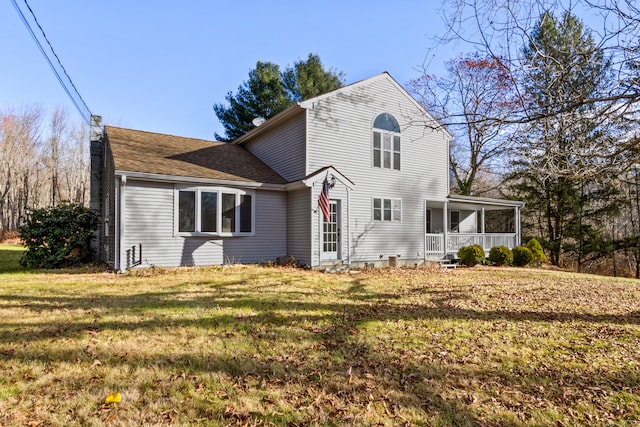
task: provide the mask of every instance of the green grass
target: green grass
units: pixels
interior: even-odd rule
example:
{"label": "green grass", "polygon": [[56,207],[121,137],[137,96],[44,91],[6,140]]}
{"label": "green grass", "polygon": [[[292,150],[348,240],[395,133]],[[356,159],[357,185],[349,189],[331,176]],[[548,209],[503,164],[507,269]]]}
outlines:
{"label": "green grass", "polygon": [[19,260],[24,250],[23,246],[4,244],[0,244],[0,274],[23,271],[24,270],[19,264]]}
{"label": "green grass", "polygon": [[[123,275],[87,271],[29,272],[3,267],[0,285],[0,425],[215,425],[380,425],[445,426],[640,425],[640,286],[637,281],[536,270],[485,268],[445,270],[390,270],[334,275],[283,268],[239,267],[145,270]],[[105,396],[116,391],[122,394],[122,402],[105,406]]]}

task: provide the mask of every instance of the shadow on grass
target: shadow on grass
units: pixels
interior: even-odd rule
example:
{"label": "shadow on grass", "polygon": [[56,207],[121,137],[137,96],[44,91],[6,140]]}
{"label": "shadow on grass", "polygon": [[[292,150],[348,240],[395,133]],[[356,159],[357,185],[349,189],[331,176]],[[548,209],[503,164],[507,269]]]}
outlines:
{"label": "shadow on grass", "polygon": [[[359,330],[371,322],[391,322],[421,320],[466,320],[524,322],[545,322],[632,325],[640,324],[638,312],[627,315],[601,315],[536,311],[478,310],[456,308],[452,302],[467,296],[461,292],[433,292],[426,304],[399,302],[397,294],[370,292],[362,281],[354,280],[350,289],[332,303],[314,303],[313,293],[296,292],[268,292],[270,285],[259,285],[259,274],[250,279],[234,280],[205,290],[178,292],[148,292],[124,296],[113,295],[63,296],[0,295],[0,307],[28,309],[34,313],[26,322],[0,322],[0,344],[11,349],[0,353],[0,360],[43,363],[86,362],[96,358],[106,365],[167,367],[175,372],[221,372],[252,387],[269,391],[272,384],[283,390],[308,390],[307,395],[288,400],[294,405],[298,422],[310,422],[304,409],[315,404],[339,421],[345,416],[331,399],[363,407],[371,403],[383,405],[383,410],[391,418],[397,417],[400,411],[407,408],[434,416],[443,425],[481,425],[481,417],[470,400],[446,393],[464,382],[472,380],[518,390],[525,400],[535,403],[540,396],[561,406],[570,403],[571,396],[559,393],[547,385],[561,381],[570,389],[584,390],[590,387],[621,389],[638,386],[640,374],[633,368],[603,372],[594,377],[579,371],[567,372],[550,367],[519,366],[513,367],[488,366],[477,363],[448,365],[444,360],[413,353],[391,338],[363,339]],[[251,352],[217,347],[195,349],[181,352],[142,354],[103,352],[88,355],[81,344],[74,346],[72,341],[83,339],[87,333],[98,336],[116,331],[157,331],[162,334],[183,328],[202,328],[215,342],[229,340],[229,334],[241,337],[243,344],[253,348]],[[83,320],[32,321],[50,312],[63,313],[84,311]],[[305,343],[296,354],[286,354],[287,343]],[[48,341],[45,351],[39,345],[35,351],[25,345],[33,341]],[[58,339],[72,343],[65,349],[55,348]],[[344,373],[350,367],[355,374],[353,382],[347,380]],[[493,398],[502,405],[508,405],[497,393]],[[522,423],[504,421],[499,425],[518,426]],[[249,285],[252,293],[240,287]],[[273,421],[282,421],[272,414]]]}

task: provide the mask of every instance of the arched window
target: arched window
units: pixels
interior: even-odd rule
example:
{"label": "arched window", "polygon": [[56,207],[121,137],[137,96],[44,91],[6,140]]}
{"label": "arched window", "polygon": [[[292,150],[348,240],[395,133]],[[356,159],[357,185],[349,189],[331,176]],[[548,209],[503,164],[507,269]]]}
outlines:
{"label": "arched window", "polygon": [[375,118],[373,126],[373,166],[381,168],[400,170],[400,127],[394,116],[388,113],[382,113]]}

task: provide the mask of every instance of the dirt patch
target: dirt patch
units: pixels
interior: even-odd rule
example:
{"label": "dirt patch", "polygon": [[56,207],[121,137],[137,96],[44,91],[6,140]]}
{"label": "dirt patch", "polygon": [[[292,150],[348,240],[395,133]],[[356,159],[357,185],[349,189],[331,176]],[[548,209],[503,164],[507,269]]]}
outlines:
{"label": "dirt patch", "polygon": [[19,245],[22,243],[19,237],[19,232],[15,231],[0,230],[0,243],[7,244]]}

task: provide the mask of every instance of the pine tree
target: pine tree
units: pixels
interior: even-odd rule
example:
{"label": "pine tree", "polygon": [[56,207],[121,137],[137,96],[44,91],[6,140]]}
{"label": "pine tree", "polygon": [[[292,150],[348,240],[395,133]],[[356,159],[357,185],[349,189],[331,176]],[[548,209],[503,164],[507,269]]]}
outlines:
{"label": "pine tree", "polygon": [[225,130],[225,136],[215,134],[215,139],[223,141],[231,141],[241,136],[255,127],[253,120],[257,118],[269,119],[296,102],[301,101],[338,88],[343,85],[343,73],[331,70],[325,71],[318,55],[310,54],[306,61],[296,61],[293,66],[281,71],[277,64],[258,61],[255,68],[249,72],[249,79],[242,84],[235,95],[231,91],[225,96],[228,106],[221,104],[214,104],[213,108],[215,113]]}
{"label": "pine tree", "polygon": [[541,16],[531,35],[529,44],[522,49],[528,64],[521,80],[530,114],[543,117],[532,122],[518,144],[515,171],[512,177],[517,194],[528,202],[528,211],[537,213],[528,218],[528,225],[537,230],[550,254],[550,261],[557,266],[564,251],[568,249],[577,254],[579,262],[599,238],[597,218],[605,211],[616,207],[606,202],[614,187],[607,184],[612,176],[598,161],[592,161],[588,153],[595,145],[607,143],[607,127],[594,115],[595,105],[579,102],[592,96],[607,79],[609,66],[602,50],[595,43],[590,33],[578,18],[567,12],[559,19],[547,11]]}

